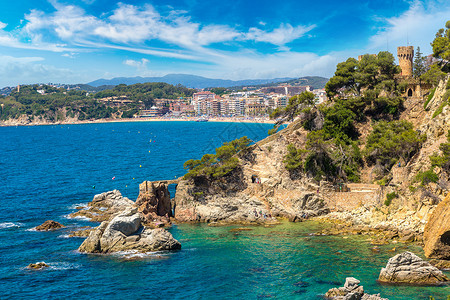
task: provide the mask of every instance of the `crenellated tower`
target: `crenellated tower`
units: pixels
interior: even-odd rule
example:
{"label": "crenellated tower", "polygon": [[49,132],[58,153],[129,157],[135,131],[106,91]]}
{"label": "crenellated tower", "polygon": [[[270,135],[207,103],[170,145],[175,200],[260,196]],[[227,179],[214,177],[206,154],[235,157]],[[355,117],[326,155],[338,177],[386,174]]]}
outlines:
{"label": "crenellated tower", "polygon": [[400,46],[402,47],[397,47],[397,54],[399,61],[399,65],[401,69],[401,75],[404,76],[412,76],[413,67],[414,47],[412,46]]}

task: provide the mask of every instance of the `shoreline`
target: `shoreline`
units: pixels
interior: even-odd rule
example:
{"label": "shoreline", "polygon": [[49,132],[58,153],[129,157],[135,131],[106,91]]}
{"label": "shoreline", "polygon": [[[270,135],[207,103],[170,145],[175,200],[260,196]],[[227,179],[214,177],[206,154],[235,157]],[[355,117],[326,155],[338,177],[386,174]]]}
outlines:
{"label": "shoreline", "polygon": [[[82,121],[79,120],[75,121],[44,122],[31,122],[25,123],[18,120],[7,122],[9,121],[5,121],[0,123],[0,127],[34,126],[62,125],[69,125],[92,124],[110,123],[137,122],[194,122],[199,118],[195,117],[190,117],[186,118],[136,118],[114,119],[102,119]],[[224,118],[214,117],[208,119],[208,122],[238,123],[250,123],[271,124],[275,124],[275,120],[265,119],[257,119],[235,118]]]}

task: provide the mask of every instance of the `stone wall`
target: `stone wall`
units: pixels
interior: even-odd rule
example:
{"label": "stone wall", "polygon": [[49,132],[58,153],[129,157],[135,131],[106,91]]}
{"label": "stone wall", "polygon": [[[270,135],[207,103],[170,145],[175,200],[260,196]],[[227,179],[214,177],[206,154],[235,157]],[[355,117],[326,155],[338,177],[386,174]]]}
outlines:
{"label": "stone wall", "polygon": [[347,187],[351,190],[348,192],[325,192],[324,197],[331,211],[335,211],[352,210],[364,205],[374,206],[382,203],[384,192],[379,185],[371,184],[348,184]]}

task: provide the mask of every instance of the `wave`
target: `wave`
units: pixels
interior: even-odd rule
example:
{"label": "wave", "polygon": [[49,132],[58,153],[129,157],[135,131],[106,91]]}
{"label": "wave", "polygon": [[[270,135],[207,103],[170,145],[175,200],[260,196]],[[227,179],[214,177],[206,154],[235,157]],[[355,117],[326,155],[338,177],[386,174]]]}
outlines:
{"label": "wave", "polygon": [[120,251],[113,254],[112,255],[122,259],[130,260],[143,259],[164,259],[169,258],[170,253],[162,251],[148,252],[143,253],[139,252],[136,250],[129,250],[127,251]]}
{"label": "wave", "polygon": [[[39,271],[50,270],[71,270],[80,268],[81,265],[75,263],[63,262],[43,262],[49,266],[44,268],[38,269]],[[30,270],[26,267],[22,267],[21,269],[26,270]]]}
{"label": "wave", "polygon": [[75,263],[61,262],[56,262],[54,263],[48,263],[49,265],[49,269],[52,270],[69,270],[76,269],[80,268],[81,265]]}
{"label": "wave", "polygon": [[2,222],[4,223],[0,223],[0,229],[17,228],[24,226],[24,224],[16,222],[17,223],[11,222]]}
{"label": "wave", "polygon": [[82,207],[80,208],[84,209],[88,207],[88,204],[86,203],[76,203],[68,207],[68,208],[72,210]]}
{"label": "wave", "polygon": [[91,221],[91,218],[89,218],[85,216],[76,216],[74,217],[69,214],[67,215],[62,216],[67,219],[71,219],[74,220],[72,219],[87,221]]}

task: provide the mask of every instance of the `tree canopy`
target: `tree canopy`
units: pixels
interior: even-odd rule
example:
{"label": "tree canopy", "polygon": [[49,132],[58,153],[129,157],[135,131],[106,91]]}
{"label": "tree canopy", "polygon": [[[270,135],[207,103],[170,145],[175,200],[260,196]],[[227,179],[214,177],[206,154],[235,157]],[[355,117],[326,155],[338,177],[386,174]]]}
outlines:
{"label": "tree canopy", "polygon": [[389,122],[382,120],[373,126],[373,131],[368,135],[366,146],[363,153],[368,164],[371,165],[377,164],[382,166],[384,173],[388,170],[401,158],[406,164],[419,149],[421,145],[425,140],[426,136],[420,134],[414,130],[412,124],[404,120],[401,120]]}
{"label": "tree canopy", "polygon": [[235,155],[241,151],[245,150],[251,142],[251,140],[245,136],[230,142],[225,142],[222,146],[215,149],[216,154],[204,154],[200,160],[191,159],[184,163],[184,168],[188,170],[184,177],[186,179],[190,179],[203,178],[209,180],[214,180],[225,176],[234,170],[239,166],[239,160]]}
{"label": "tree canopy", "polygon": [[445,29],[443,28],[439,29],[439,30],[436,34],[435,38],[431,44],[433,51],[433,56],[436,58],[442,59],[447,64],[450,59],[450,20],[448,21],[447,21],[445,25]]}
{"label": "tree canopy", "polygon": [[427,71],[427,69],[425,65],[425,61],[426,59],[422,54],[420,50],[420,49],[419,45],[416,50],[413,65],[413,74],[415,78],[418,78]]}

